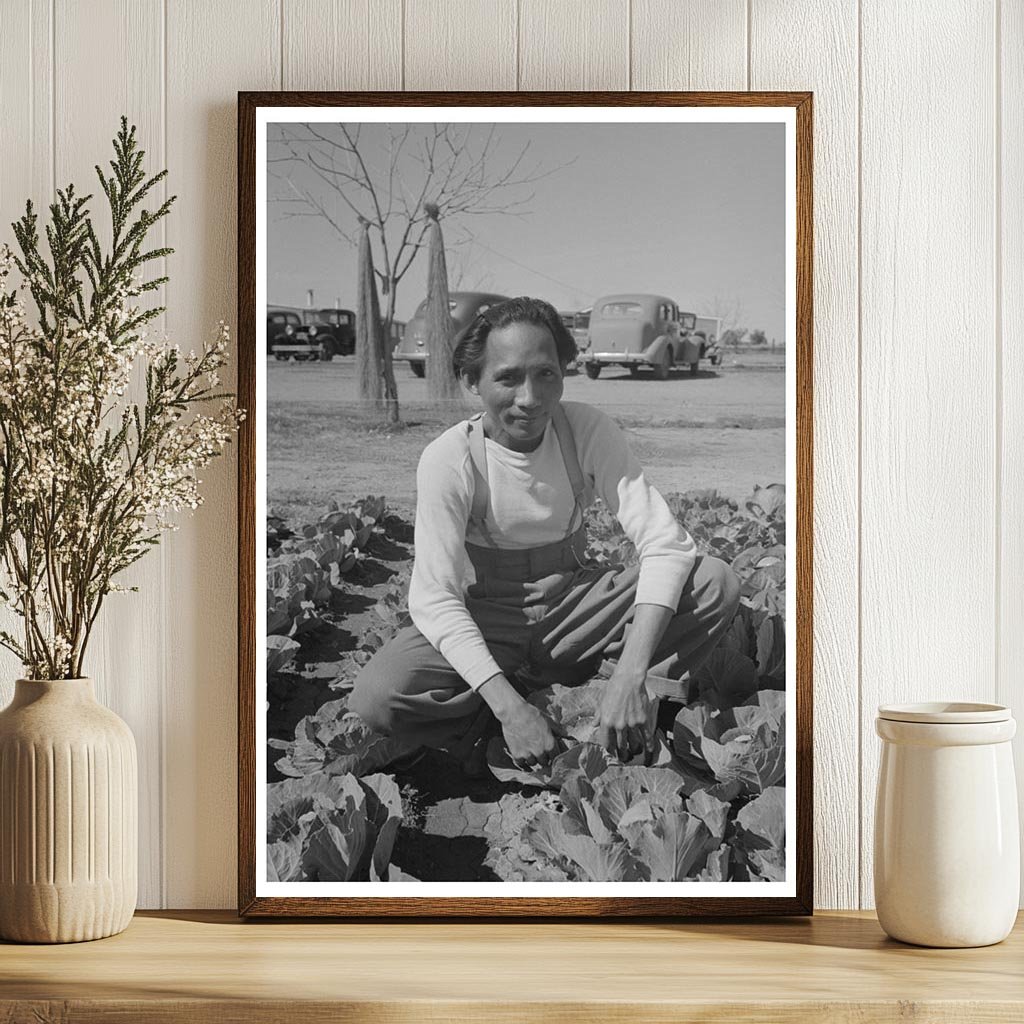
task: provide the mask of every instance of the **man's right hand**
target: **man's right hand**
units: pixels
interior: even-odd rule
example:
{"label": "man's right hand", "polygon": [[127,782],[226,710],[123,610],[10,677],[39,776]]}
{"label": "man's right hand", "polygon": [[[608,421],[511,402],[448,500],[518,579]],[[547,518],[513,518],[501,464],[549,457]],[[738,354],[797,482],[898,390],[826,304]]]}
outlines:
{"label": "man's right hand", "polygon": [[549,722],[537,708],[524,701],[516,707],[500,722],[509,754],[514,762],[528,768],[547,765],[559,751],[559,745]]}
{"label": "man's right hand", "polygon": [[514,761],[525,767],[547,764],[559,751],[559,745],[549,722],[538,709],[528,703],[512,686],[504,675],[499,673],[493,676],[478,688],[478,692],[491,708],[501,727],[509,754]]}

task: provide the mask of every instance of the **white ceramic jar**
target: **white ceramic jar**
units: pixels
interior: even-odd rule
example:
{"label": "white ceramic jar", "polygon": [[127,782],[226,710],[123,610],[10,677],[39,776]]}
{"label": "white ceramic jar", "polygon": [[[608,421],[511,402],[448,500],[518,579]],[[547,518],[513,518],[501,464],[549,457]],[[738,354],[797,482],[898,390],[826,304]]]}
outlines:
{"label": "white ceramic jar", "polygon": [[875,901],[879,922],[888,935],[905,942],[932,947],[974,947],[999,942],[1009,934],[1017,914],[1019,895],[1019,844],[1017,800],[1011,746],[1016,727],[1008,708],[993,704],[957,703],[928,703],[880,706],[875,728],[883,741],[876,807],[874,874]]}

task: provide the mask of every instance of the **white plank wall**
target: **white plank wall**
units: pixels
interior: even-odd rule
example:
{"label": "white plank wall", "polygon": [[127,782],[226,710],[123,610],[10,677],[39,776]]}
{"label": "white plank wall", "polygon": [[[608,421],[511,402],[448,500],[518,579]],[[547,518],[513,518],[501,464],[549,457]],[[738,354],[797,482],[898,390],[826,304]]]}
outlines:
{"label": "white plank wall", "polygon": [[523,90],[624,90],[630,88],[630,27],[629,4],[618,0],[519,0],[519,88]]}
{"label": "white plank wall", "polygon": [[[160,0],[61,0],[54,5],[54,46],[55,176],[58,187],[75,181],[78,192],[94,194],[90,206],[104,242],[110,239],[108,207],[94,170],[96,163],[108,172],[113,140],[124,112],[138,128],[139,143],[154,170],[164,165],[162,76],[156,74],[163,62],[163,14]],[[137,594],[109,596],[95,627],[84,671],[95,679],[98,699],[119,710],[134,732],[139,754],[140,832],[149,839],[140,849],[139,898],[148,904],[162,899],[162,824],[164,660],[160,638],[164,631],[165,592],[162,553],[158,552],[129,569],[121,585],[140,587]],[[137,380],[130,397],[144,400],[144,384]],[[84,80],[92,82],[90,88],[81,87]]]}
{"label": "white plank wall", "polygon": [[[1020,334],[1017,325],[1024,324],[1024,3],[1004,0],[998,10],[997,59],[1000,73],[997,77],[995,194],[996,198],[996,337],[1010,339],[1010,344],[996,346],[995,384],[997,399],[996,431],[1000,458],[996,505],[1000,532],[997,565],[999,603],[996,700],[1018,706],[1018,721],[1024,699],[1024,544],[1024,351],[1016,340]],[[1019,736],[1014,749],[1022,823],[1024,819],[1024,738]]]}
{"label": "white plank wall", "polygon": [[638,90],[697,91],[747,89],[748,51],[746,35],[748,0],[691,0],[682,4],[675,0],[633,0],[631,14],[631,88]]}
{"label": "white plank wall", "polygon": [[[0,222],[3,226],[0,243],[14,246],[14,237],[8,226],[23,214],[26,200],[31,199],[37,210],[44,214],[53,192],[53,54],[52,11],[48,0],[20,0],[2,7],[3,30],[0,34],[0,137],[3,141],[0,159]],[[21,667],[16,656],[0,647],[0,705],[7,705],[13,694],[13,681],[21,675]],[[0,627],[14,633],[20,621],[4,607],[0,612]]]}
{"label": "white plank wall", "polygon": [[[105,159],[122,110],[137,125],[152,168],[167,164],[178,202],[167,224],[169,334],[187,348],[235,316],[235,93],[243,89],[812,89],[815,93],[816,903],[821,907],[871,906],[871,821],[878,749],[872,722],[878,702],[950,696],[1003,701],[1024,709],[1024,361],[1016,345],[1003,346],[1004,326],[1024,322],[1024,6],[1017,0],[938,0],[926,5],[887,0],[200,0],[0,0],[0,226],[17,218],[28,196],[45,205],[56,182],[93,190],[92,164]],[[235,629],[237,596],[234,450],[206,474],[204,507],[133,573],[141,593],[112,600],[89,667],[105,699],[133,725],[142,764],[141,905],[230,908],[235,901]],[[0,701],[7,701],[19,667],[0,654]]]}
{"label": "white plank wall", "polygon": [[[862,7],[861,216],[861,503],[860,507],[861,707],[861,901],[872,898],[873,809],[878,757],[873,725],[877,704],[933,694],[968,700],[991,700],[995,689],[996,581],[996,355],[994,267],[995,38],[992,3],[916,5],[894,0],[865,0]],[[981,342],[965,351],[962,343],[967,332]],[[966,316],[968,331],[957,330]]]}
{"label": "white plank wall", "polygon": [[517,21],[515,0],[404,0],[403,50],[404,54],[404,89],[411,90],[512,90],[516,88]]}
{"label": "white plank wall", "polygon": [[398,90],[402,89],[402,0],[283,0],[282,87],[287,90]]}
{"label": "white plank wall", "polygon": [[[858,630],[859,593],[856,585],[858,562],[858,328],[857,165],[858,147],[857,8],[824,0],[799,5],[779,0],[754,0],[751,21],[751,88],[810,89],[815,92],[815,270],[814,313],[815,337],[815,623],[815,886],[818,898],[838,907],[858,906],[860,864],[858,786],[859,743]],[[800,35],[835,41],[832,47],[790,45]]]}
{"label": "white plank wall", "polygon": [[[234,448],[204,473],[205,505],[165,545],[168,612],[163,639],[167,685],[165,796],[164,902],[171,907],[233,906],[236,878],[236,602],[237,598],[236,465]],[[168,221],[168,237],[178,252],[170,259],[169,332],[184,348],[215,334],[218,320],[234,321],[236,309],[236,91],[279,89],[281,82],[281,10],[276,0],[167,0],[166,119],[168,163],[174,192],[181,196]],[[233,380],[233,365],[222,376]]]}

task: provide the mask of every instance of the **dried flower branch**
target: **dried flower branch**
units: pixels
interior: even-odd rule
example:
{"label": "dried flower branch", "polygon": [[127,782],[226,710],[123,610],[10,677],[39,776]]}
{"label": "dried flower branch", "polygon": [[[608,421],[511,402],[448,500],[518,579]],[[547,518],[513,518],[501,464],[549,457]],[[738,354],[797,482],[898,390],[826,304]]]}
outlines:
{"label": "dried flower branch", "polygon": [[[21,637],[0,631],[0,644],[17,654],[31,679],[80,677],[87,645],[105,595],[122,590],[114,578],[156,544],[162,531],[176,528],[171,515],[200,505],[198,471],[223,451],[243,416],[230,393],[219,391],[218,372],[227,362],[228,328],[222,323],[216,340],[185,356],[165,341],[149,340],[145,327],[164,307],[140,308],[137,297],[158,288],[167,278],[144,281],[144,264],[172,253],[169,248],[143,249],[148,231],[170,210],[174,196],[152,211],[137,207],[167,171],[147,178],[134,129],[122,118],[109,177],[95,168],[109,206],[113,231],[109,248],[99,243],[87,205],[92,196],[77,197],[72,185],[57,194],[45,232],[48,257],[42,252],[33,205],[13,227],[21,255],[0,246],[0,568],[0,598],[22,619]],[[128,397],[136,367],[144,368],[145,400],[137,403]],[[30,321],[24,292],[34,300],[35,315]],[[16,286],[11,278],[16,269],[24,280]],[[212,405],[214,412],[199,412],[199,405]]]}

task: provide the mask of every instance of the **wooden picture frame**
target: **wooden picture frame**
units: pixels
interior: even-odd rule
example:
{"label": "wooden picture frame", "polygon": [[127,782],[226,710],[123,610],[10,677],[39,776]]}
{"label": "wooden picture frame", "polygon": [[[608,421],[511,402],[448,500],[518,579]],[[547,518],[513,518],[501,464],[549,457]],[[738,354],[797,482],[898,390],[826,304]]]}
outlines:
{"label": "wooden picture frame", "polygon": [[[805,915],[813,910],[812,758],[812,95],[806,92],[386,93],[240,92],[238,104],[238,401],[249,412],[240,432],[238,520],[239,538],[238,909],[243,916],[429,917],[603,917]],[[266,820],[260,814],[259,787],[266,787],[266,752],[257,718],[266,708],[265,630],[257,617],[263,606],[257,517],[266,514],[265,485],[258,468],[267,412],[261,308],[268,300],[261,266],[258,204],[266,195],[265,149],[260,138],[274,116],[298,122],[300,108],[322,118],[330,107],[344,112],[337,120],[359,121],[356,109],[389,117],[445,122],[461,113],[487,123],[488,113],[526,123],[543,115],[562,121],[600,122],[604,112],[628,112],[638,121],[653,117],[673,124],[728,115],[737,123],[760,118],[785,126],[786,248],[787,475],[791,484],[787,508],[795,513],[795,531],[789,527],[787,565],[797,570],[787,578],[787,665],[785,677],[787,717],[787,852],[784,882],[608,882],[596,895],[590,882],[538,883],[520,893],[516,883],[421,883],[413,890],[389,882],[339,883],[360,891],[311,893],[324,882],[278,882],[274,892],[260,880],[258,864],[265,866]],[[640,885],[659,886],[655,895],[636,891]],[[736,888],[734,892],[704,890],[711,884]],[[585,887],[579,896],[564,891],[573,886]],[[545,886],[554,886],[551,896],[536,893]]]}

